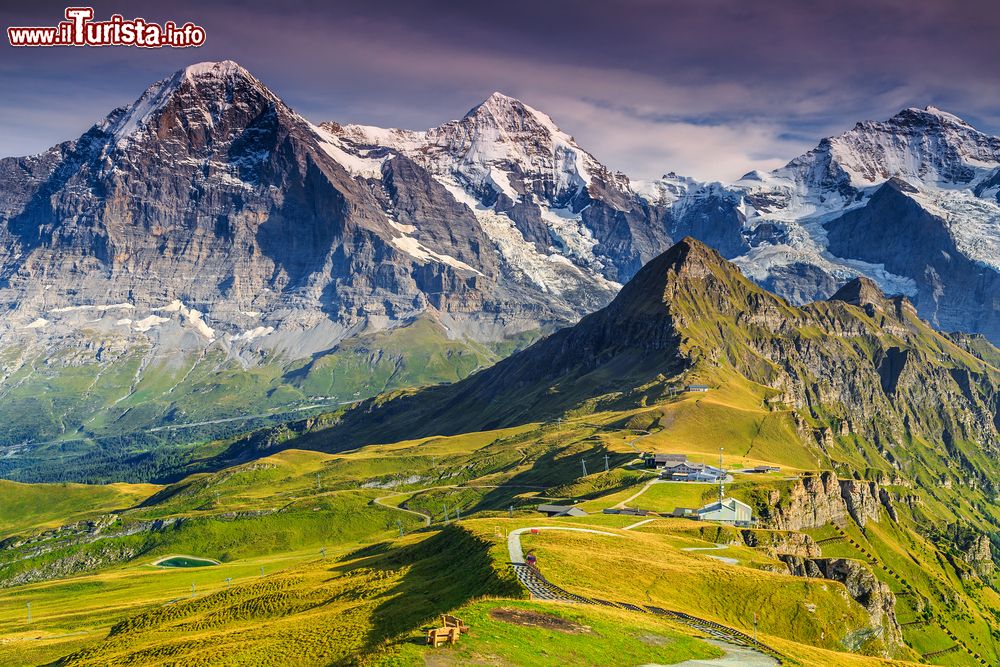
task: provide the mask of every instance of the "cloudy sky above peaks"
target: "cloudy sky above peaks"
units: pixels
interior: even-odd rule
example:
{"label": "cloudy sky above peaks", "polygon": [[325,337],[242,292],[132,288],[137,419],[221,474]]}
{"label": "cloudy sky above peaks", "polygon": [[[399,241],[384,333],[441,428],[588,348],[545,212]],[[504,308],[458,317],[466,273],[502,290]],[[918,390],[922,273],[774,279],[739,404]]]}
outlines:
{"label": "cloudy sky above peaks", "polygon": [[[14,49],[3,38],[0,61],[0,155],[32,154],[80,134],[114,107],[132,102],[149,84],[194,61],[231,59],[240,62],[299,112],[316,122],[327,120],[422,129],[459,116],[497,89],[545,112],[605,164],[645,180],[669,171],[704,179],[731,180],[752,169],[771,169],[816,145],[819,138],[848,129],[858,120],[888,118],[903,107],[933,105],[957,114],[983,130],[1000,134],[1000,84],[994,72],[1000,56],[1000,10],[993,1],[970,0],[960,3],[933,0],[741,1],[719,0],[508,0],[500,4],[421,0],[293,2],[218,2],[181,0],[169,2],[93,2],[98,20],[115,13],[157,21],[195,22],[207,28],[208,42],[199,49],[74,48]],[[67,4],[37,0],[26,7],[2,9],[3,26],[56,25]]]}

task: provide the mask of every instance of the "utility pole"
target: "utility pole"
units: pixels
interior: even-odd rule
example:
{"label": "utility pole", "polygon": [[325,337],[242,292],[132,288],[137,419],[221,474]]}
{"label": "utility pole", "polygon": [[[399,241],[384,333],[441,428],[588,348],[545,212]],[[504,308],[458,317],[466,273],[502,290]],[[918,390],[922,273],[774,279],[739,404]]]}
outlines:
{"label": "utility pole", "polygon": [[27,622],[30,623],[32,622],[31,606],[31,602],[27,602],[26,607],[27,605]]}
{"label": "utility pole", "polygon": [[456,509],[456,520],[459,521],[461,520],[461,509],[462,508],[458,507]]}
{"label": "utility pole", "polygon": [[264,565],[260,566],[260,577],[263,578],[264,576]]}
{"label": "utility pole", "polygon": [[604,457],[605,465],[605,471],[608,472],[609,470],[609,455],[605,453]]}
{"label": "utility pole", "polygon": [[396,523],[398,528],[400,537],[404,536],[404,531],[403,526],[401,520],[397,519]]}
{"label": "utility pole", "polygon": [[227,589],[231,588],[232,578],[233,577],[227,577],[225,580]]}
{"label": "utility pole", "polygon": [[723,475],[720,477],[719,490],[719,497],[720,509],[724,497],[724,493],[725,471],[723,465],[723,452],[724,448],[720,447],[720,469]]}
{"label": "utility pole", "polygon": [[316,472],[317,487],[317,491],[321,491],[322,490],[320,473]]}
{"label": "utility pole", "polygon": [[582,464],[582,468],[584,477],[588,475],[585,458],[584,460],[583,458],[581,462]]}
{"label": "utility pole", "polygon": [[514,505],[510,505],[509,508],[509,518],[513,518]]}
{"label": "utility pole", "polygon": [[320,554],[322,556],[320,557],[325,559],[326,555],[326,549],[325,547],[320,549]]}
{"label": "utility pole", "polygon": [[196,587],[195,583],[192,583],[191,586],[191,597],[195,597],[196,593]]}
{"label": "utility pole", "polygon": [[755,611],[754,616],[754,643],[758,644],[757,635],[758,615]]}

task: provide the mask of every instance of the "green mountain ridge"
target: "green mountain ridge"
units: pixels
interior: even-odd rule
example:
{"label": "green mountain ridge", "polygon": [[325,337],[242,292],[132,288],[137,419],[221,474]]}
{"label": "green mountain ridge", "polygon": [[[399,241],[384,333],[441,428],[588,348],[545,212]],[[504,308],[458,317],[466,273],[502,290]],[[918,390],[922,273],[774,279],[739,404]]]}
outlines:
{"label": "green mountain ridge", "polygon": [[313,433],[294,445],[329,451],[372,443],[505,427],[574,413],[640,406],[666,399],[690,381],[718,385],[735,375],[762,388],[762,400],[775,409],[791,409],[803,447],[810,449],[829,467],[901,472],[930,484],[946,474],[959,483],[977,483],[989,498],[997,494],[1000,412],[1000,370],[991,363],[999,351],[979,338],[969,350],[922,322],[904,297],[885,297],[874,284],[862,277],[845,286],[831,299],[798,308],[755,285],[713,250],[692,239],[686,239],[645,266],[609,306],[458,383],[369,399],[344,411],[329,430]]}

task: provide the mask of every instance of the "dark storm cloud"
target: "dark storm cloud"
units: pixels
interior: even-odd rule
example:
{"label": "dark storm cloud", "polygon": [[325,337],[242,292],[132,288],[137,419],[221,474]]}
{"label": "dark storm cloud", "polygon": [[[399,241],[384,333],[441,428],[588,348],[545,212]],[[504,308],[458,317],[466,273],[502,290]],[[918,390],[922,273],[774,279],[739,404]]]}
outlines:
{"label": "dark storm cloud", "polygon": [[[733,178],[753,167],[773,167],[815,144],[820,136],[840,131],[863,118],[884,118],[907,106],[933,104],[956,113],[987,130],[1000,128],[1000,90],[994,70],[1000,54],[1000,11],[991,2],[729,1],[716,0],[603,2],[539,0],[496,3],[414,0],[394,2],[96,3],[98,19],[115,12],[157,20],[191,20],[208,28],[207,45],[190,50],[90,49],[0,49],[0,154],[34,152],[76,135],[114,106],[130,102],[151,82],[190,62],[231,58],[242,63],[309,118],[421,128],[455,117],[497,88],[545,111],[610,166],[649,178],[670,169],[706,178]],[[65,5],[39,1],[26,8],[3,9],[3,25],[55,24]]]}

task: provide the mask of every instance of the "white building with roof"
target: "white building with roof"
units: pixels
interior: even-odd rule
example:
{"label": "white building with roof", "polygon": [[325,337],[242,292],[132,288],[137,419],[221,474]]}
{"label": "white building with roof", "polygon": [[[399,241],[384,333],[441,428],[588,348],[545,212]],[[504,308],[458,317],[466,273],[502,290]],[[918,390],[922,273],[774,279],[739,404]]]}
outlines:
{"label": "white building with roof", "polygon": [[729,497],[724,497],[719,500],[704,506],[694,512],[699,520],[712,521],[740,526],[753,524],[753,512],[751,507],[739,500]]}

